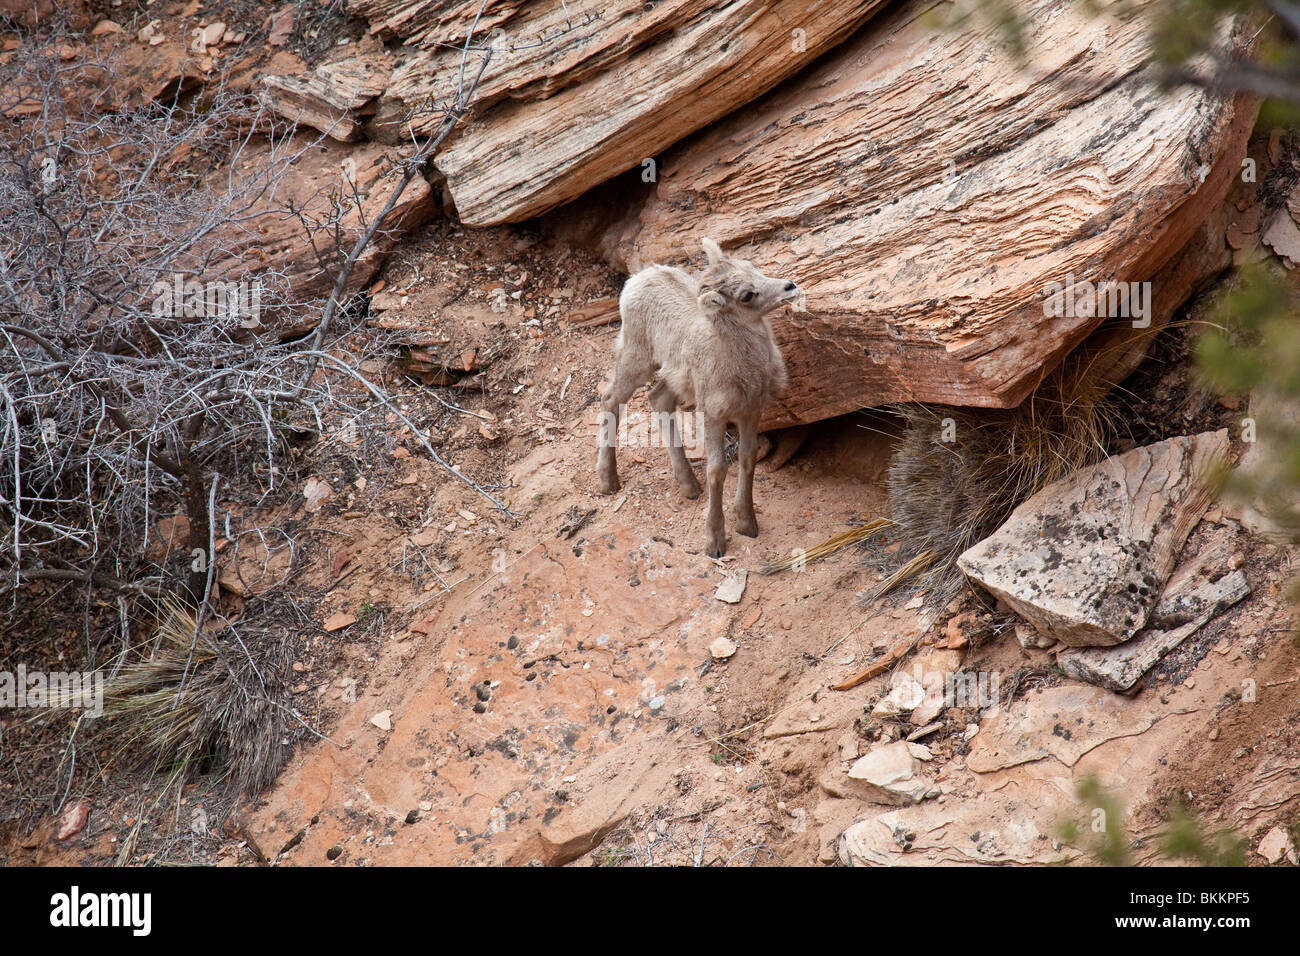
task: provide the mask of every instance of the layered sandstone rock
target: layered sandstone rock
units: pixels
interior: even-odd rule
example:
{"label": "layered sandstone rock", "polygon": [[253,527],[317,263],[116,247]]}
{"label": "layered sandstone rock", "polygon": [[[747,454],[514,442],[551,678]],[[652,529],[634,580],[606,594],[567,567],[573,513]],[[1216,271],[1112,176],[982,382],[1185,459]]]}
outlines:
{"label": "layered sandstone rock", "polygon": [[[681,138],[744,106],[842,41],[880,5],[883,0],[850,0],[838,3],[801,0],[746,0],[720,5],[698,0],[665,0],[649,5],[640,0],[573,0],[563,5],[491,0],[474,34],[494,50],[475,93],[472,121],[457,130],[437,158],[463,223],[485,225],[526,219],[572,199],[617,174],[639,166]],[[402,39],[410,52],[397,67],[379,104],[375,127],[390,138],[431,133],[443,118],[438,107],[455,101],[460,86],[472,82],[484,54],[460,50],[478,7],[450,0],[349,0],[349,10],[370,20],[374,33]]]}
{"label": "layered sandstone rock", "polygon": [[365,121],[375,112],[377,99],[386,87],[391,67],[381,49],[358,55],[352,55],[319,65],[303,75],[282,75],[265,77],[262,97],[271,109],[290,121],[316,129],[340,141],[354,141],[363,137]]}
{"label": "layered sandstone rock", "polygon": [[[918,0],[879,15],[810,71],[665,154],[651,196],[600,240],[608,258],[632,271],[652,261],[675,262],[694,254],[700,234],[711,236],[766,271],[795,278],[808,292],[808,312],[778,317],[775,323],[792,378],[783,404],[768,411],[766,427],[811,421],[869,405],[908,400],[992,407],[1015,406],[1049,368],[1099,325],[1097,310],[1078,306],[1064,315],[1045,315],[1044,300],[1053,283],[1139,283],[1153,278],[1182,249],[1238,173],[1256,108],[1248,99],[1220,99],[1198,90],[1163,92],[1154,85],[1143,22],[1088,16],[1069,0],[1026,0],[1028,59],[1021,63],[1007,50],[996,27],[977,16],[945,31],[924,16],[934,5]],[[1163,272],[1138,324],[1167,317],[1205,275],[1195,268]]]}

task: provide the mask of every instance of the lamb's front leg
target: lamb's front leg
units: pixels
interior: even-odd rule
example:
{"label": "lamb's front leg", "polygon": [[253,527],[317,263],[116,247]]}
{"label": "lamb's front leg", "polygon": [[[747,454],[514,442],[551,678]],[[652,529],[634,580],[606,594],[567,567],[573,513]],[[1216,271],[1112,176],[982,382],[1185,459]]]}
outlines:
{"label": "lamb's front leg", "polygon": [[705,420],[705,437],[707,456],[708,511],[707,516],[707,555],[712,558],[722,557],[726,549],[725,525],[723,511],[723,496],[727,465],[725,449],[726,421],[711,418]]}
{"label": "lamb's front leg", "polygon": [[758,416],[749,416],[737,423],[739,432],[738,477],[734,505],[737,518],[736,528],[739,533],[751,537],[757,536],[758,528],[753,503],[753,479],[757,450]]}

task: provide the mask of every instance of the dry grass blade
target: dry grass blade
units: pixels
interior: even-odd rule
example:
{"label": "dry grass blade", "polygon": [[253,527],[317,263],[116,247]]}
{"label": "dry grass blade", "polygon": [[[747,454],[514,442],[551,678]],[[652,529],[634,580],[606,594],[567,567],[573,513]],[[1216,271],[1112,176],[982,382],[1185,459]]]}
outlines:
{"label": "dry grass blade", "polygon": [[805,565],[835,553],[851,545],[870,537],[893,524],[891,520],[883,518],[875,518],[860,527],[851,529],[827,539],[805,551],[798,551],[788,557],[768,563],[759,572],[768,575],[792,568],[797,564]]}
{"label": "dry grass blade", "polygon": [[930,568],[935,562],[938,556],[931,550],[926,550],[908,561],[869,591],[864,599],[866,603],[871,603],[886,595],[902,584],[918,574]]}

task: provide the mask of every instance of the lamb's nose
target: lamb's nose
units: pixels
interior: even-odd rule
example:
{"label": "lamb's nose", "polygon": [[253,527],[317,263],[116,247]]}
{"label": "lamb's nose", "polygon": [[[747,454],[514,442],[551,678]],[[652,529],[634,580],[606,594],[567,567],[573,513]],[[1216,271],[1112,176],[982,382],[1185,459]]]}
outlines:
{"label": "lamb's nose", "polygon": [[792,291],[797,288],[796,284],[792,281],[787,281],[784,287],[784,291]]}

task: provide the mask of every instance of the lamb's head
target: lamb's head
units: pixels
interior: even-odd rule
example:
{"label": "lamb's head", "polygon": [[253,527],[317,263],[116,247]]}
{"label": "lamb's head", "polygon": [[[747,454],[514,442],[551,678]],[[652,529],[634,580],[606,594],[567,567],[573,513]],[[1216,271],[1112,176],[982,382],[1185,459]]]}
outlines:
{"label": "lamb's head", "polygon": [[800,290],[793,281],[765,276],[749,261],[725,255],[715,241],[706,237],[701,242],[708,259],[708,268],[701,279],[698,301],[706,313],[713,315],[729,313],[741,319],[758,322],[764,314],[782,304],[800,297]]}

